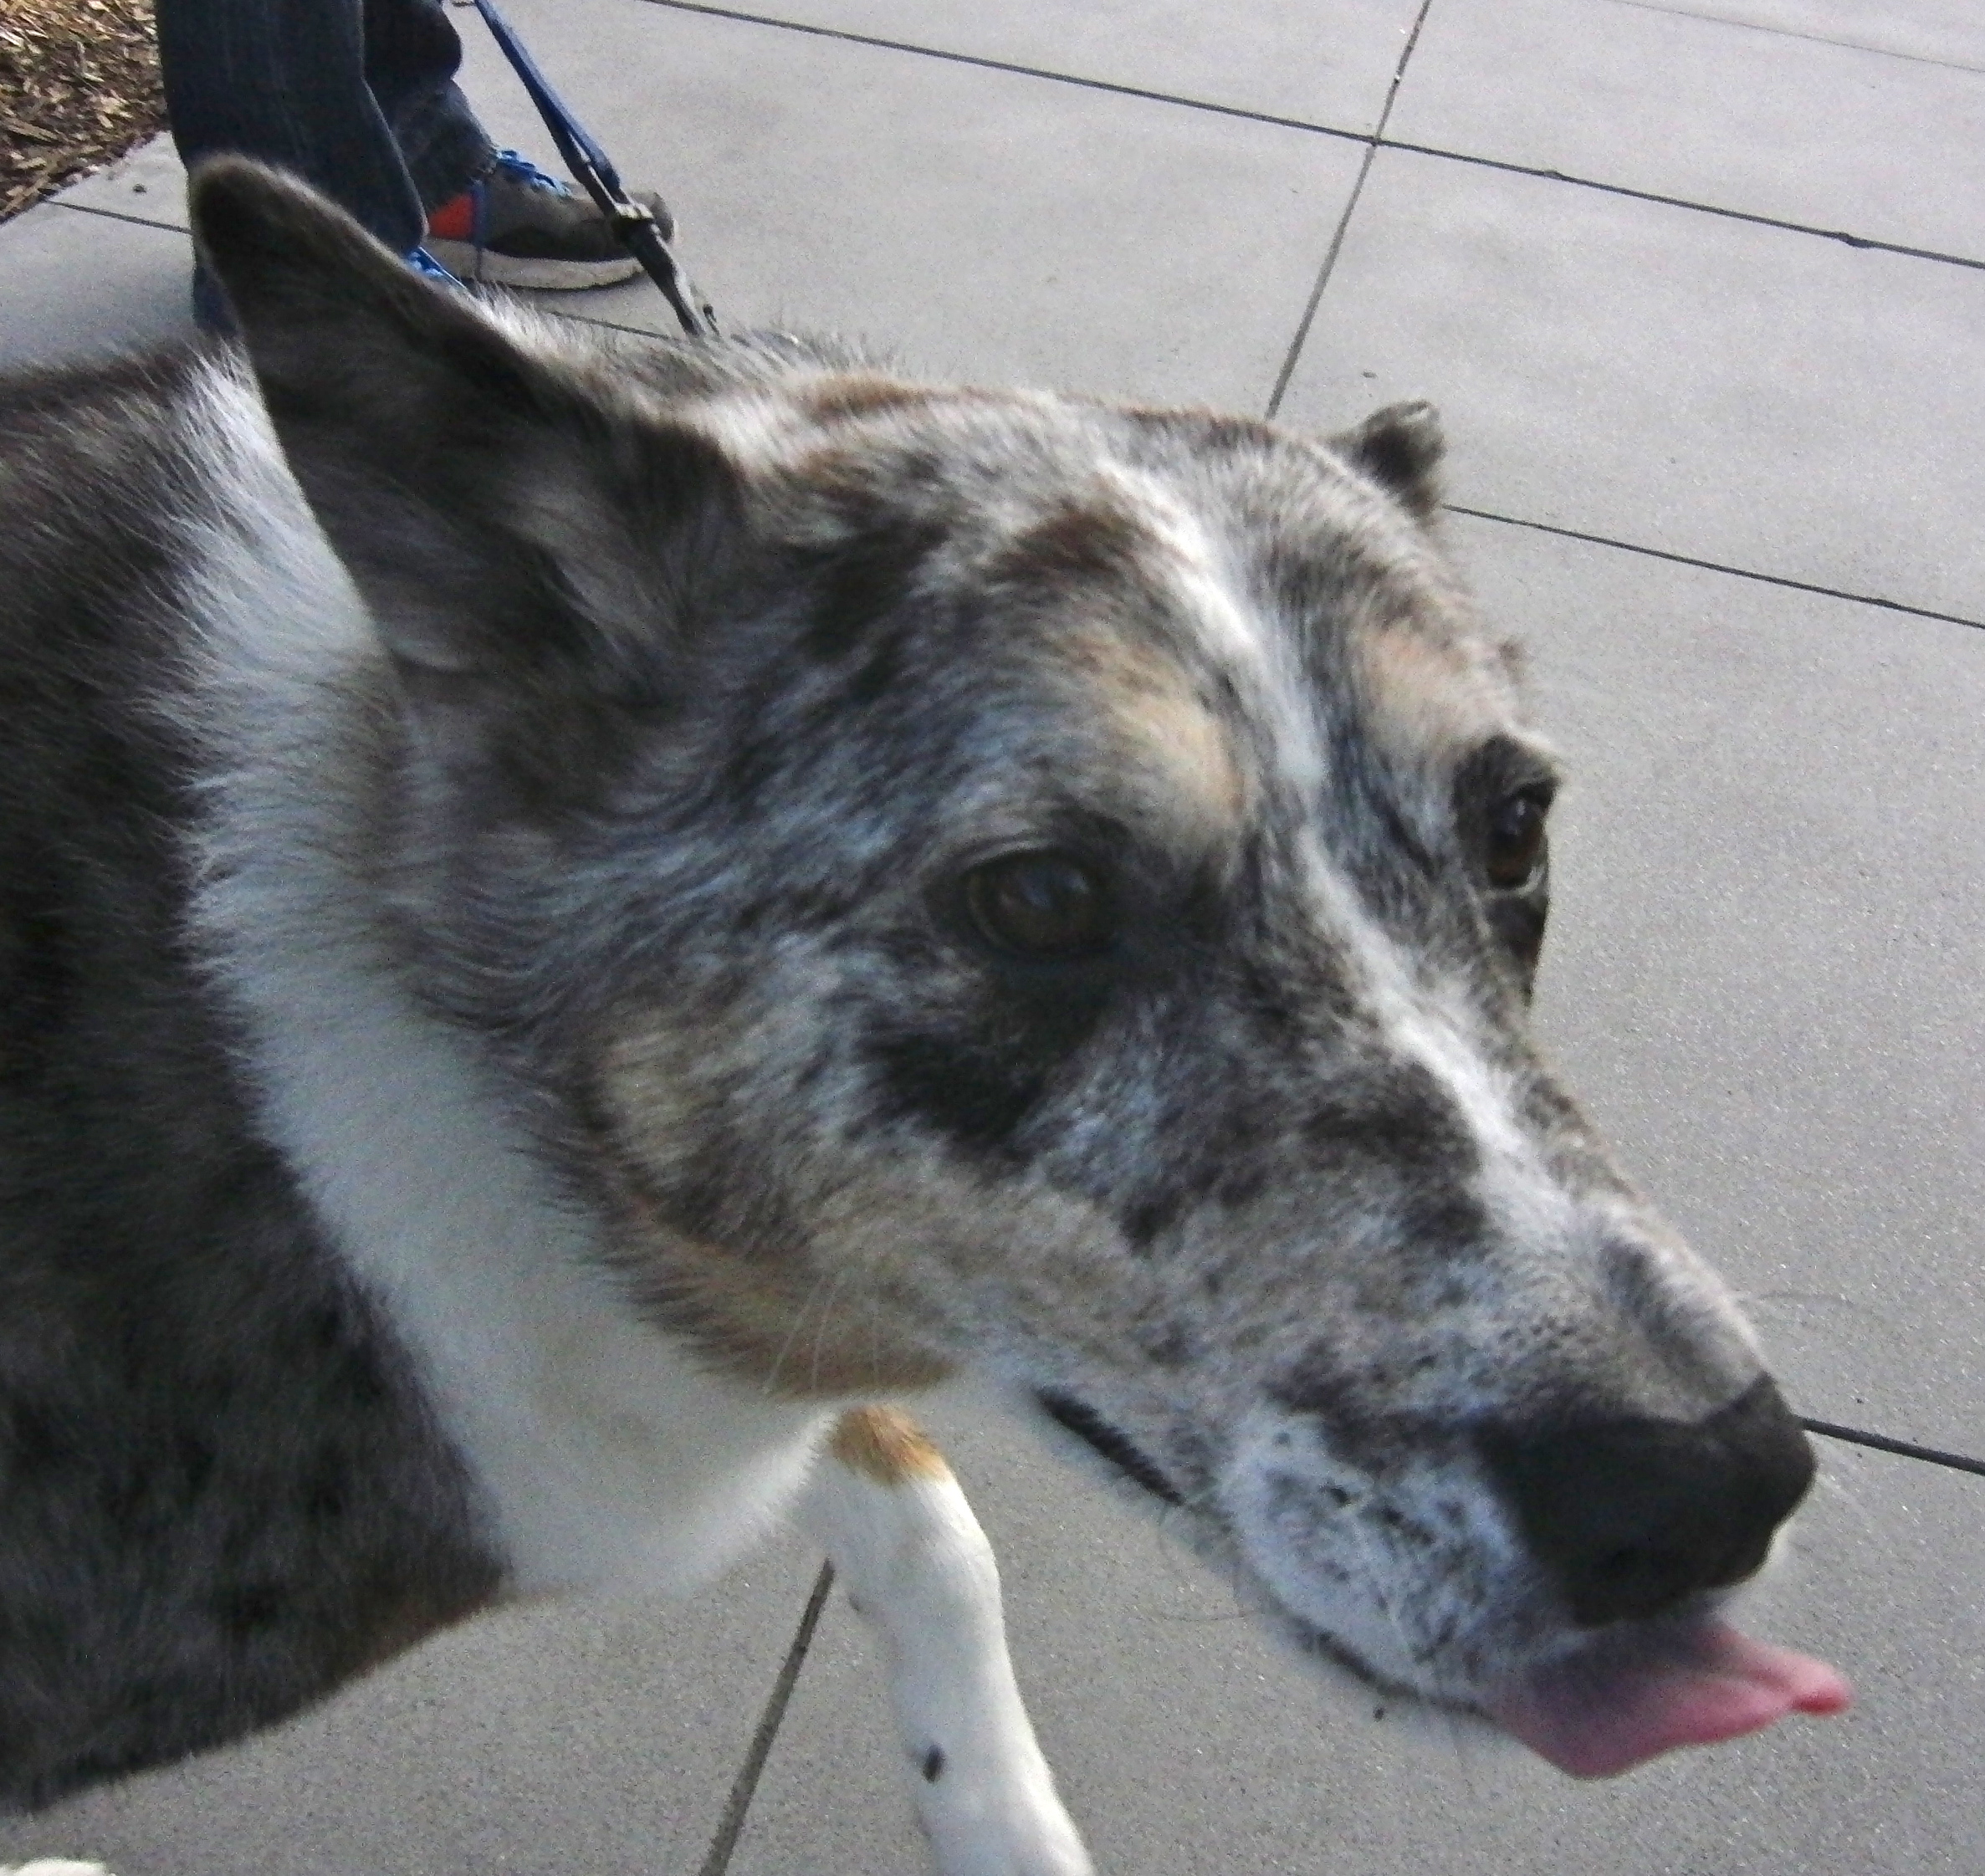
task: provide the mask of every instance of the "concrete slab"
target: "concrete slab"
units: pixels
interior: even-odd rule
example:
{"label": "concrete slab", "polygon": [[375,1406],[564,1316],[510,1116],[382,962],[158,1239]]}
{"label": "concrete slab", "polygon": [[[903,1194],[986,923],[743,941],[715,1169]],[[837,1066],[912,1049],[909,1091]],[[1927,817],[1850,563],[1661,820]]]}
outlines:
{"label": "concrete slab", "polygon": [[1454,533],[1491,615],[1530,643],[1540,718],[1572,764],[1553,832],[1555,907],[1538,1006],[1545,1035],[1629,1167],[1698,1245],[1750,1297],[1788,1390],[1807,1413],[1985,1454],[1985,1271],[1977,1222],[1985,1213],[1985,999],[1977,933],[1985,928],[1985,634],[1504,527],[1462,521]]}
{"label": "concrete slab", "polygon": [[695,1870],[701,1863],[818,1562],[790,1541],[775,1547],[685,1604],[627,1603],[549,1608],[477,1621],[439,1638],[282,1730],[185,1766],[83,1796],[33,1818],[0,1817],[0,1865],[46,1854],[100,1858],[121,1876],[488,1876],[489,1871],[586,1870],[591,1876]]}
{"label": "concrete slab", "polygon": [[55,363],[110,350],[183,336],[192,330],[188,299],[191,252],[183,233],[44,204],[0,227],[0,276],[7,284],[0,297],[0,366]]}
{"label": "concrete slab", "polygon": [[1282,409],[1286,419],[1329,427],[1393,397],[1430,394],[1444,406],[1455,443],[1451,489],[1461,504],[1976,620],[1985,620],[1985,539],[1976,525],[1977,475],[1967,413],[1985,411],[1985,273],[1421,156],[1384,151],[1376,161]]}
{"label": "concrete slab", "polygon": [[1973,154],[1985,141],[1985,72],[1654,8],[1634,0],[1445,0],[1429,13],[1388,126],[1389,137],[1880,240],[1985,260],[1985,185]]}
{"label": "concrete slab", "polygon": [[117,215],[125,219],[183,230],[188,227],[185,193],[186,176],[169,135],[162,132],[136,147],[124,157],[77,181],[50,200],[56,205]]}
{"label": "concrete slab", "polygon": [[[1003,381],[1051,381],[1107,394],[1258,408],[1271,386],[1358,170],[1358,146],[1303,132],[626,0],[519,0],[505,10],[632,185],[661,187],[683,223],[683,253],[730,326],[790,325],[857,335],[929,372]],[[166,138],[64,192],[63,204],[185,227],[184,176]],[[509,68],[473,16],[462,16],[467,88],[496,139],[546,157],[546,133]],[[610,292],[539,296],[548,310],[647,330],[673,331],[673,314],[643,279]]]}
{"label": "concrete slab", "polygon": [[[627,177],[667,193],[684,226],[683,255],[732,326],[786,325],[862,335],[941,375],[1046,382],[1130,396],[1259,407],[1273,381],[1356,172],[1358,146],[1313,134],[627,0],[521,0],[508,11]],[[470,91],[497,135],[542,152],[545,136],[493,47],[467,33]],[[673,314],[643,279],[607,293],[545,297],[553,309],[673,330]]]}
{"label": "concrete slab", "polygon": [[887,1696],[879,1649],[842,1592],[836,1591],[818,1630],[725,1876],[930,1876],[932,1857],[913,1809]]}
{"label": "concrete slab", "polygon": [[1971,0],[1884,0],[1880,6],[1869,6],[1865,0],[1640,0],[1655,10],[1749,24],[1770,30],[1924,60],[1985,69],[1985,18]]}
{"label": "concrete slab", "polygon": [[[1023,1434],[975,1407],[951,1404],[930,1413],[1000,1551],[1019,1671],[1062,1787],[1102,1870],[1149,1876],[1236,1876],[1332,1868],[1368,1876],[1524,1876],[1604,1868],[1623,1876],[1773,1876],[1790,1867],[1819,1876],[1900,1876],[1975,1868],[1985,1849],[1985,1802],[1977,1792],[1972,1750],[1985,1623],[1952,1557],[1971,1545],[1982,1499],[1979,1482],[1865,1454],[1829,1453],[1824,1483],[1777,1579],[1753,1597],[1757,1630],[1832,1654],[1860,1678],[1861,1705],[1846,1720],[1797,1725],[1715,1751],[1677,1756],[1621,1781],[1578,1786],[1478,1730],[1409,1717],[1287,1656],[1138,1507],[1063,1469]],[[926,1868],[886,1735],[867,1640],[843,1608],[824,1624],[732,1866],[733,1876],[919,1876]]]}
{"label": "concrete slab", "polygon": [[764,16],[1173,95],[1365,134],[1375,128],[1398,62],[1420,8],[1420,0],[1313,0],[1297,8],[1271,0],[1239,0],[1216,9],[1189,0],[1118,1],[1071,8],[1047,0],[1012,0],[995,7],[969,0],[769,0],[739,9]]}

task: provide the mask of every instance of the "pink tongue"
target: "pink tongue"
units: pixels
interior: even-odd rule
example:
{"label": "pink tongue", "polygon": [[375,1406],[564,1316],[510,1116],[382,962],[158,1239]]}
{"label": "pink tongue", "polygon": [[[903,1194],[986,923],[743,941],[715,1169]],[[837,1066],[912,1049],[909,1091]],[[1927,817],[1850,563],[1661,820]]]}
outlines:
{"label": "pink tongue", "polygon": [[1815,1659],[1749,1638],[1719,1620],[1596,1646],[1529,1674],[1489,1703],[1490,1715],[1517,1739],[1569,1775],[1583,1777],[1611,1776],[1680,1746],[1715,1744],[1762,1729],[1794,1712],[1819,1715],[1839,1714],[1850,1704],[1852,1690],[1835,1670]]}

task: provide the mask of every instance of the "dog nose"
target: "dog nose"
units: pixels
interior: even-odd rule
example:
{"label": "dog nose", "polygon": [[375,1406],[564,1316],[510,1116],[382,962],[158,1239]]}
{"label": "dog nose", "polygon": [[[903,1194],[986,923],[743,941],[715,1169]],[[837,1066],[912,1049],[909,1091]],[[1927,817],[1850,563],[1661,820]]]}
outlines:
{"label": "dog nose", "polygon": [[1537,1559],[1553,1573],[1577,1622],[1587,1626],[1660,1614],[1695,1594],[1741,1582],[1762,1564],[1773,1533],[1807,1490],[1815,1468],[1808,1444],[1771,1379],[1762,1378],[1730,1403],[1696,1423],[1632,1417],[1572,1419],[1536,1430],[1485,1429],[1479,1447]]}

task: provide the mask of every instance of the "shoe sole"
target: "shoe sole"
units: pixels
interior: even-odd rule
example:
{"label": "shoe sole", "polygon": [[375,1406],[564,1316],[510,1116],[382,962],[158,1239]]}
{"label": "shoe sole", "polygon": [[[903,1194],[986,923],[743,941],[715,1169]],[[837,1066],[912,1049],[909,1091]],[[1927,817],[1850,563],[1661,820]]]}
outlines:
{"label": "shoe sole", "polygon": [[430,238],[424,242],[425,251],[460,279],[475,284],[550,291],[584,290],[622,284],[641,272],[640,263],[632,256],[621,255],[591,262],[512,257],[489,249],[478,250],[472,243]]}

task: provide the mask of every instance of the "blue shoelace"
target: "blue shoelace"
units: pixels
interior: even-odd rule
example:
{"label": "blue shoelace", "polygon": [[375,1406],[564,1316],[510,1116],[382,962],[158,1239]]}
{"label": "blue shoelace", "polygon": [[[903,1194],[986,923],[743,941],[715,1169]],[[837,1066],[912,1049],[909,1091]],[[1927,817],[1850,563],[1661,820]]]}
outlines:
{"label": "blue shoelace", "polygon": [[496,153],[491,171],[500,170],[522,185],[564,196],[572,192],[568,184],[546,172],[519,151],[510,149],[500,149]]}
{"label": "blue shoelace", "polygon": [[437,261],[422,248],[417,247],[406,258],[408,266],[416,273],[428,279],[453,286],[459,286],[463,284],[455,275]]}

